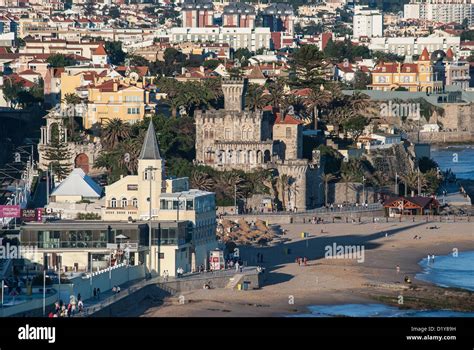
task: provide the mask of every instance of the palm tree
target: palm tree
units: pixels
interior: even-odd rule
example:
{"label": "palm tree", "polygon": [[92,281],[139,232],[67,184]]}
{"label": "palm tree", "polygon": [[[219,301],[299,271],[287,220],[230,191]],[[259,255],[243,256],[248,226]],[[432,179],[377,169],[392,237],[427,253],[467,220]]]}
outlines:
{"label": "palm tree", "polygon": [[330,94],[323,88],[317,89],[312,89],[310,94],[307,98],[306,103],[307,108],[311,111],[314,125],[314,129],[318,129],[317,122],[320,108],[324,108],[328,106],[332,99]]}
{"label": "palm tree", "polygon": [[409,188],[411,191],[411,196],[414,196],[416,190],[418,186],[418,173],[414,171],[411,171],[401,176],[403,183],[404,181],[405,187],[405,195],[407,192]]}
{"label": "palm tree", "polygon": [[267,94],[264,95],[268,99],[268,103],[274,107],[275,108],[280,108],[282,103],[284,99],[284,84],[283,80],[279,79],[275,81],[270,82],[267,86]]}
{"label": "palm tree", "polygon": [[356,111],[358,112],[363,111],[365,111],[372,105],[372,101],[371,101],[369,96],[358,91],[355,91],[349,98],[350,107]]}
{"label": "palm tree", "polygon": [[278,183],[279,190],[281,197],[283,209],[284,210],[286,211],[286,195],[288,187],[290,183],[290,178],[288,175],[284,174],[280,174],[277,181]]}
{"label": "palm tree", "polygon": [[116,119],[109,120],[105,127],[102,131],[101,140],[103,145],[106,150],[113,150],[117,147],[119,143],[129,138],[131,134],[130,124],[124,123],[121,119],[115,118]]}
{"label": "palm tree", "polygon": [[325,193],[325,204],[327,207],[328,203],[328,183],[332,181],[336,178],[333,174],[329,173],[327,174],[323,174],[321,175],[321,179],[324,183]]}
{"label": "palm tree", "polygon": [[344,182],[345,186],[345,202],[348,203],[348,197],[349,183],[353,182],[354,181],[354,177],[351,174],[347,173],[343,173],[341,177],[341,180]]}
{"label": "palm tree", "polygon": [[[80,104],[82,102],[81,98],[77,95],[73,93],[66,93],[62,102],[66,104],[69,120],[69,125],[70,135],[71,139],[73,139],[75,134],[75,128],[74,119],[76,111],[76,106]],[[72,107],[72,110],[68,108]]]}
{"label": "palm tree", "polygon": [[266,106],[266,99],[262,96],[264,92],[264,90],[260,85],[256,84],[249,84],[248,87],[246,95],[245,100],[246,107],[253,111],[261,109]]}
{"label": "palm tree", "polygon": [[198,170],[194,170],[191,174],[191,178],[190,179],[192,187],[195,188],[205,191],[209,191],[209,192],[213,191],[214,187],[214,180],[206,173],[202,171]]}
{"label": "palm tree", "polygon": [[137,174],[138,164],[138,160],[141,149],[143,142],[143,138],[136,137],[138,138],[131,138],[124,141],[120,143],[119,148],[119,152],[122,156],[119,159],[119,164],[124,168],[126,168],[129,173],[133,174]]}

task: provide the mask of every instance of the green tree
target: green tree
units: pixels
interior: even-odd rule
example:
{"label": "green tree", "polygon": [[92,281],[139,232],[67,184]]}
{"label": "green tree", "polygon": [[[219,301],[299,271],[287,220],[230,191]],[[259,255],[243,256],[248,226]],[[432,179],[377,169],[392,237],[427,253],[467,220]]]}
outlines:
{"label": "green tree", "polygon": [[292,76],[291,83],[297,87],[305,87],[318,88],[324,81],[324,70],[327,65],[323,62],[324,54],[314,45],[303,45],[293,53],[290,63],[291,65]]}
{"label": "green tree", "polygon": [[20,82],[14,82],[7,76],[5,77],[4,78],[4,83],[2,87],[3,94],[5,99],[9,103],[11,107],[15,108],[18,103],[18,99],[20,92],[24,90],[23,84]]}
{"label": "green tree", "polygon": [[101,133],[101,141],[106,150],[114,150],[118,146],[120,142],[127,140],[130,136],[130,126],[128,123],[124,123],[121,119],[115,118],[116,119],[109,120],[103,129]]}
{"label": "green tree", "polygon": [[47,61],[50,65],[50,66],[55,68],[75,65],[78,62],[71,57],[63,55],[58,53],[59,54],[54,54],[48,57]]}
{"label": "green tree", "polygon": [[109,58],[111,64],[116,65],[123,65],[126,57],[126,53],[123,51],[122,47],[122,43],[119,41],[107,41],[105,44],[105,49]]}
{"label": "green tree", "polygon": [[263,96],[264,89],[259,85],[250,83],[252,84],[249,84],[246,92],[245,101],[246,107],[253,111],[261,109],[266,106],[266,100]]}
{"label": "green tree", "polygon": [[363,90],[367,89],[367,86],[372,83],[371,82],[369,75],[360,70],[357,70],[354,76],[354,89],[359,90]]}
{"label": "green tree", "polygon": [[329,173],[327,173],[321,175],[321,179],[323,182],[324,183],[325,203],[326,207],[328,204],[328,191],[329,189],[328,184],[336,178],[333,174]]}
{"label": "green tree", "polygon": [[343,124],[344,131],[351,134],[351,138],[357,142],[359,137],[362,135],[366,125],[368,124],[368,119],[361,115],[356,115],[344,121]]}
{"label": "green tree", "polygon": [[58,179],[60,181],[67,177],[71,170],[72,165],[70,161],[71,157],[71,153],[69,151],[68,144],[64,140],[64,135],[61,134],[57,125],[51,128],[51,139],[50,143],[46,146],[45,155],[44,157],[49,163],[52,171]]}

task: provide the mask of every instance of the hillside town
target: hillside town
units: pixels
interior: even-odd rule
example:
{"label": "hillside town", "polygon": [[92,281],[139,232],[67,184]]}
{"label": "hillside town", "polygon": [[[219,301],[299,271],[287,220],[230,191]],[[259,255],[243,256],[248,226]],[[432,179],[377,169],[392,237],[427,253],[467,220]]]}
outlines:
{"label": "hillside town", "polygon": [[[130,316],[128,306],[135,290],[159,286],[158,299],[172,298],[183,290],[200,290],[188,298],[235,298],[236,291],[283,293],[290,287],[310,293],[303,280],[325,244],[364,244],[392,235],[393,225],[399,225],[398,248],[415,240],[421,234],[410,225],[416,222],[439,230],[436,255],[453,242],[448,224],[467,250],[474,243],[468,239],[474,192],[474,179],[472,149],[474,142],[474,3],[470,0],[404,0],[400,2],[351,0],[302,1],[124,0],[0,0],[0,185],[1,253],[14,246],[19,256],[0,256],[2,306],[0,316],[73,316],[79,313]],[[175,315],[174,311],[135,299],[147,316]],[[380,243],[387,251],[387,268],[400,270],[396,247]],[[408,261],[434,253],[427,238]],[[383,283],[404,283],[416,277],[411,271]],[[277,266],[283,266],[294,279],[279,280]],[[317,271],[321,277],[335,272],[326,266]],[[462,312],[463,295],[451,302]],[[309,241],[325,235],[324,245]],[[433,287],[426,298],[436,298],[438,291]],[[363,283],[347,279],[352,289]],[[191,307],[182,316],[199,313]],[[263,294],[255,294],[255,300],[266,301]],[[448,153],[438,159],[440,149]]]}

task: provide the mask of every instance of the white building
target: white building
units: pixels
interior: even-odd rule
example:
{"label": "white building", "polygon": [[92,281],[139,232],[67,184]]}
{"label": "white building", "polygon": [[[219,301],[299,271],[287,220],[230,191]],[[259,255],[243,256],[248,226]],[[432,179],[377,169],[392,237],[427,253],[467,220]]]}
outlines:
{"label": "white building", "polygon": [[470,0],[412,0],[409,4],[404,4],[404,19],[419,19],[432,21],[434,22],[449,23],[453,22],[462,23],[464,19],[467,19],[469,25],[474,25],[474,3]]}
{"label": "white building", "polygon": [[356,6],[354,11],[353,22],[353,34],[354,38],[367,37],[383,37],[383,16],[381,11],[368,9],[361,6]]}
{"label": "white building", "polygon": [[406,55],[410,56],[415,55],[420,55],[425,47],[426,47],[429,52],[433,52],[437,50],[442,50],[446,52],[450,47],[455,54],[456,54],[460,46],[460,37],[433,37],[394,37],[372,38],[368,49],[375,51],[382,51],[386,53],[392,53],[400,55]]}
{"label": "white building", "polygon": [[270,42],[271,34],[269,28],[254,28],[221,27],[183,28],[175,27],[170,30],[172,44],[173,43],[192,42],[209,42],[222,44],[227,43],[232,49],[247,48],[251,51],[255,51],[261,48],[270,48]]}

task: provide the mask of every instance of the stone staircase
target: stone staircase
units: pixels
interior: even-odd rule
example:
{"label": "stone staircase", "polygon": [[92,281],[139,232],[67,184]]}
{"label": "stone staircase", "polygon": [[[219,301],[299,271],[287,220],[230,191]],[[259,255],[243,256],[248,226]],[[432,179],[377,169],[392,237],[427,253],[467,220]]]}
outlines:
{"label": "stone staircase", "polygon": [[229,279],[229,281],[225,288],[228,289],[236,289],[238,284],[242,280],[243,274],[237,274],[235,275]]}

